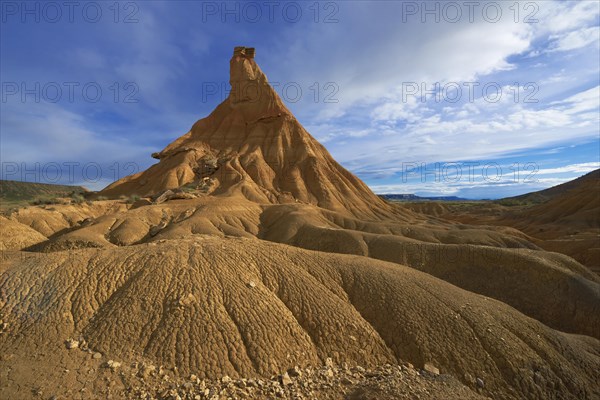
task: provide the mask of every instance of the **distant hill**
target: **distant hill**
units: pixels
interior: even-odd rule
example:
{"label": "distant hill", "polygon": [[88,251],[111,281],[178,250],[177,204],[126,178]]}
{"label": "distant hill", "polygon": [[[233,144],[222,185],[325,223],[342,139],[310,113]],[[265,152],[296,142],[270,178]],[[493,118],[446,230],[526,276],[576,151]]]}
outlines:
{"label": "distant hill", "polygon": [[468,199],[466,199],[454,196],[439,196],[425,197],[417,196],[413,194],[383,194],[378,196],[385,200],[392,201],[464,201]]}
{"label": "distant hill", "polygon": [[558,223],[571,227],[580,227],[600,228],[600,169],[591,172],[579,178],[561,185],[556,186],[543,191],[530,194],[530,198],[537,199],[547,199],[544,203],[527,210],[527,214],[535,218],[540,221]]}
{"label": "distant hill", "polygon": [[27,205],[32,202],[49,200],[53,198],[62,197],[67,197],[88,192],[84,187],[79,186],[59,185],[39,183],[22,182],[9,180],[0,180],[0,208],[5,209],[13,207]]}
{"label": "distant hill", "polygon": [[556,197],[574,189],[586,188],[599,190],[598,184],[600,183],[600,168],[571,181],[543,190],[512,197],[505,198],[497,201],[501,203],[511,202],[520,203],[541,204],[553,199]]}

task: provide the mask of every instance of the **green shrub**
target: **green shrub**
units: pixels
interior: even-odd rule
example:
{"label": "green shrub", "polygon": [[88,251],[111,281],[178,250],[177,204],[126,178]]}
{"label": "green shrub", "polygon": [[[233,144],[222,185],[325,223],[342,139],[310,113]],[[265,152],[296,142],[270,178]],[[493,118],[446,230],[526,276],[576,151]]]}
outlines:
{"label": "green shrub", "polygon": [[525,199],[522,200],[518,199],[500,199],[502,200],[497,200],[496,203],[505,206],[509,207],[522,206],[529,206],[535,204],[530,201]]}
{"label": "green shrub", "polygon": [[84,201],[85,203],[85,198],[80,194],[76,193],[74,193],[71,195],[71,199],[72,203],[77,204],[82,204]]}
{"label": "green shrub", "polygon": [[132,195],[125,201],[129,204],[131,204],[139,200],[140,198],[140,196],[135,194],[133,195]]}
{"label": "green shrub", "polygon": [[42,197],[34,200],[30,202],[31,205],[35,205],[39,206],[40,205],[48,205],[60,203],[57,197]]}
{"label": "green shrub", "polygon": [[179,189],[186,193],[196,192],[197,188],[197,183],[194,182],[181,186]]}

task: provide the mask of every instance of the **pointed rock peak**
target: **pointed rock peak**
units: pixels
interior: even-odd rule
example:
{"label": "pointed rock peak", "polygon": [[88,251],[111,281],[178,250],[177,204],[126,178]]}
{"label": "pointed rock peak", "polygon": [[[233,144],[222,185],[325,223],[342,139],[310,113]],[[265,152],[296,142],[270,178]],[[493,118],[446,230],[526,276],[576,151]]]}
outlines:
{"label": "pointed rock peak", "polygon": [[254,48],[247,48],[240,46],[235,47],[233,56],[230,62],[230,82],[233,87],[233,83],[242,82],[255,81],[264,76],[264,75],[254,60],[255,50]]}
{"label": "pointed rock peak", "polygon": [[229,97],[230,102],[234,104],[245,102],[255,103],[260,101],[271,100],[273,99],[274,92],[268,83],[267,76],[263,73],[254,59],[256,49],[240,46],[234,48],[234,52],[230,62],[230,79],[231,91]]}
{"label": "pointed rock peak", "polygon": [[387,205],[369,190],[366,185],[336,162],[327,151],[304,129],[268,82],[267,78],[256,63],[254,49],[240,46],[235,48],[230,64],[231,91],[227,99],[217,106],[211,114],[195,123],[190,131],[153,156],[161,161],[145,171],[113,183],[101,193],[106,196],[131,195],[155,196],[165,191],[193,187],[202,195],[243,196],[247,199],[261,204],[296,203],[313,204],[323,208],[371,217],[383,210],[387,210]]}

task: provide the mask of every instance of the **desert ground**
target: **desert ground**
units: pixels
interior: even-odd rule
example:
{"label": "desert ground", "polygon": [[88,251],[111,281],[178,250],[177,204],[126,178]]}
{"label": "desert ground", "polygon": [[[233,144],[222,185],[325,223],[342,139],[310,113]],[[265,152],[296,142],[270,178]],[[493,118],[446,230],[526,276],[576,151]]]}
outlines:
{"label": "desert ground", "polygon": [[60,193],[60,199],[25,206],[22,201],[33,195],[20,188],[0,217],[0,398],[5,399],[439,399],[600,399],[600,170],[557,188],[502,202],[402,203],[384,201],[332,158],[328,151],[309,134],[279,98],[256,63],[253,50],[237,47],[230,63],[231,92],[227,99],[173,143],[151,155],[159,161],[143,172],[123,178],[99,192]]}

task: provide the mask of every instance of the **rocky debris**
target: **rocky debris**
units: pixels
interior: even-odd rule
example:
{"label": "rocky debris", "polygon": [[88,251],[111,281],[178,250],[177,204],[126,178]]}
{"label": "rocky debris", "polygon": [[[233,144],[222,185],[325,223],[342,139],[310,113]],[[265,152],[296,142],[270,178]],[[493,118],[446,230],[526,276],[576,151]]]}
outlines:
{"label": "rocky debris", "polygon": [[149,231],[150,236],[154,237],[168,225],[168,221],[166,220],[162,220],[158,225],[154,226],[151,227]]}
{"label": "rocky debris", "polygon": [[351,379],[347,377],[342,377],[340,381],[343,385],[353,385],[354,383],[355,382]]}
{"label": "rocky debris", "polygon": [[169,190],[170,189],[163,192],[154,198],[154,204],[160,204],[170,200],[181,199],[193,199],[198,197],[192,193],[187,193],[180,189]]}
{"label": "rocky debris", "polygon": [[154,203],[156,204],[160,204],[167,201],[171,199],[174,194],[175,193],[171,190],[167,190],[163,192],[154,199]]}
{"label": "rocky debris", "polygon": [[200,192],[207,194],[209,194],[214,190],[217,185],[217,181],[214,179],[210,177],[202,177],[198,183],[197,188]]}
{"label": "rocky debris", "polygon": [[483,388],[484,388],[485,384],[483,380],[484,379],[478,378],[477,377],[476,382],[478,387]]}
{"label": "rocky debris", "polygon": [[332,368],[330,367],[326,367],[325,372],[324,370],[323,376],[327,378],[332,378],[334,376],[334,372]]}
{"label": "rocky debris", "polygon": [[132,371],[132,376],[146,378],[132,383],[127,393],[127,399],[168,400],[273,399],[346,399],[350,400],[369,399],[387,400],[398,399],[426,399],[433,398],[461,400],[472,400],[485,398],[459,383],[455,378],[449,375],[419,375],[410,364],[400,365],[385,365],[370,369],[359,366],[334,365],[329,358],[326,365],[319,368],[307,367],[303,369],[297,366],[280,375],[276,375],[270,378],[232,378],[228,376],[208,381],[199,379],[194,373],[186,379],[175,378],[170,382],[159,379],[153,380],[147,373],[147,364],[141,363],[137,375]]}
{"label": "rocky debris", "polygon": [[294,367],[289,369],[287,372],[288,373],[290,377],[298,377],[302,375],[302,370],[297,366]]}
{"label": "rocky debris", "polygon": [[105,367],[109,368],[113,371],[121,367],[121,363],[117,361],[111,360],[110,360],[106,362]]}
{"label": "rocky debris", "polygon": [[73,349],[79,348],[80,344],[80,342],[76,340],[70,338],[65,341],[66,348],[70,350]]}
{"label": "rocky debris", "polygon": [[250,288],[254,288],[256,287],[256,283],[253,281],[249,281],[248,283],[248,287]]}
{"label": "rocky debris", "polygon": [[199,181],[201,182],[207,178],[211,177],[219,169],[220,165],[219,161],[217,158],[206,156],[199,160],[198,161],[198,165],[193,168],[193,170]]}
{"label": "rocky debris", "polygon": [[102,354],[99,352],[95,352],[92,357],[94,359],[98,359],[102,358]]}
{"label": "rocky debris", "polygon": [[206,167],[212,170],[212,172],[215,172],[218,168],[218,161],[216,158],[212,158],[204,161]]}
{"label": "rocky debris", "polygon": [[183,307],[189,306],[190,305],[197,301],[196,297],[191,293],[190,293],[186,296],[182,296],[178,301],[178,306]]}
{"label": "rocky debris", "polygon": [[160,154],[161,153],[155,152],[151,154],[151,157],[156,159],[160,159]]}
{"label": "rocky debris", "polygon": [[440,373],[439,369],[432,364],[430,363],[425,363],[423,369],[425,371],[431,374],[435,375],[439,375]]}
{"label": "rocky debris", "polygon": [[141,363],[140,367],[139,368],[138,375],[145,378],[149,376],[155,372],[157,368],[153,365],[149,363]]}
{"label": "rocky debris", "polygon": [[287,372],[280,376],[280,380],[281,384],[285,386],[293,384],[293,382],[291,378]]}

